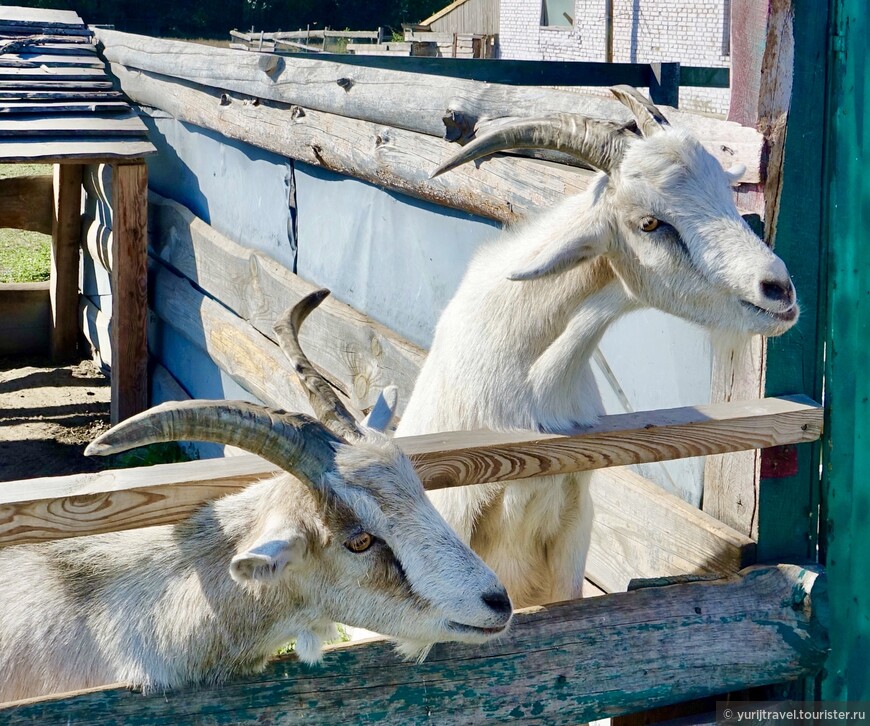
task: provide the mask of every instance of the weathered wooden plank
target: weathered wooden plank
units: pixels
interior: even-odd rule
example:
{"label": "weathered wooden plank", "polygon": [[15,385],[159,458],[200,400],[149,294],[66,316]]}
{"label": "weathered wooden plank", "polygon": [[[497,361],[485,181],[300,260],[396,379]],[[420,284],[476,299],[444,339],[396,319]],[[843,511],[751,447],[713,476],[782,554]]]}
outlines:
{"label": "weathered wooden plank", "polygon": [[822,328],[826,336],[825,393],[829,406],[829,428],[824,439],[823,532],[822,554],[830,569],[832,653],[821,683],[821,697],[838,701],[870,699],[870,678],[866,658],[870,621],[870,583],[862,575],[870,569],[870,550],[865,542],[870,518],[870,480],[867,475],[870,459],[867,438],[870,427],[870,384],[866,375],[870,362],[865,342],[870,323],[870,269],[866,265],[867,231],[870,220],[870,187],[866,172],[867,144],[870,133],[870,78],[866,65],[869,30],[866,5],[854,0],[845,0],[837,5],[828,33],[836,51],[828,56],[828,88],[825,107],[825,138],[823,168],[829,170],[823,178],[823,234],[827,240],[826,314]]}
{"label": "weathered wooden plank", "polygon": [[1,79],[0,84],[0,91],[15,91],[19,90],[28,91],[86,91],[109,90],[113,89],[113,82],[106,80],[86,80],[82,81],[72,80],[15,80]]}
{"label": "weathered wooden plank", "polygon": [[41,67],[56,68],[69,68],[80,67],[105,69],[105,64],[93,53],[83,52],[73,55],[58,55],[50,53],[28,52],[23,52],[16,54],[6,54],[0,57],[0,67],[37,68]]}
{"label": "weathered wooden plank", "polygon": [[619,467],[600,471],[590,478],[589,491],[594,523],[587,562],[587,578],[606,592],[620,592],[625,590],[632,579],[681,574],[725,574],[734,572],[755,563],[755,545],[752,540],[693,507],[679,498],[669,494],[652,482],[627,469]]}
{"label": "weathered wooden plank", "polygon": [[61,137],[137,137],[143,141],[147,135],[147,130],[141,119],[135,113],[129,112],[125,114],[101,114],[97,113],[64,115],[50,114],[40,117],[32,114],[17,118],[0,118],[0,137],[14,136],[19,138],[36,137],[56,138]]}
{"label": "weathered wooden plank", "polygon": [[39,23],[11,22],[0,19],[0,35],[15,36],[27,36],[37,33],[43,36],[48,35],[58,37],[76,38],[76,42],[82,42],[77,39],[79,38],[89,42],[93,32],[83,24],[78,26],[55,24],[46,25]]}
{"label": "weathered wooden plank", "polygon": [[124,101],[55,101],[47,100],[39,103],[17,102],[0,102],[0,116],[5,116],[59,114],[80,114],[84,112],[100,114],[123,114],[129,112],[130,106]]}
{"label": "weathered wooden plank", "polygon": [[[767,131],[770,145],[770,174],[763,192],[768,209],[764,236],[789,268],[803,310],[799,321],[787,335],[767,340],[766,394],[799,391],[821,398],[823,392],[826,328],[823,286],[828,266],[826,240],[823,235],[825,187],[831,177],[818,148],[821,109],[826,108],[826,62],[829,57],[828,4],[797,2],[770,2],[759,106],[759,126]],[[773,478],[763,477],[760,485],[758,535],[759,555],[765,558],[813,558],[817,557],[820,447],[799,448],[796,475]]]}
{"label": "weathered wooden plank", "polygon": [[112,300],[112,329],[111,421],[117,423],[147,408],[148,400],[147,371],[147,222],[147,168],[144,163],[132,164],[117,164],[113,167],[112,182],[113,216],[111,257],[114,262],[111,272]]}
{"label": "weathered wooden plank", "polygon": [[69,139],[58,141],[48,141],[37,139],[27,140],[17,138],[13,139],[0,139],[0,161],[21,161],[38,160],[45,163],[54,162],[96,162],[114,159],[134,159],[141,158],[156,152],[152,144],[146,141],[120,139],[102,140],[90,140]]}
{"label": "weathered wooden plank", "polygon": [[[154,310],[160,319],[170,325],[184,337],[205,351],[216,364],[260,400],[271,406],[288,410],[312,413],[306,392],[299,383],[292,366],[278,346],[217,302],[198,291],[186,280],[174,274],[158,263],[153,273],[155,294],[153,300]],[[341,397],[354,413],[358,413],[352,404],[340,390]]]}
{"label": "weathered wooden plank", "polygon": [[73,67],[67,66],[27,65],[23,66],[0,64],[0,87],[5,86],[8,81],[25,81],[54,79],[68,82],[75,81],[105,80],[107,77],[104,69],[96,67]]}
{"label": "weathered wooden plank", "polygon": [[16,22],[21,24],[34,25],[38,27],[44,27],[76,25],[85,25],[82,19],[75,11],[21,6],[1,6],[0,11],[0,20],[8,22]]}
{"label": "weathered wooden plank", "polygon": [[100,264],[106,271],[111,272],[113,267],[112,257],[114,244],[111,229],[95,219],[84,217],[82,225],[82,245],[87,251],[91,259]]}
{"label": "weathered wooden plank", "polygon": [[32,91],[24,90],[6,91],[0,90],[0,101],[10,102],[15,101],[29,102],[44,101],[72,101],[76,102],[89,101],[101,101],[124,100],[123,94],[117,91],[83,91],[79,90],[63,91]]}
{"label": "weathered wooden plank", "polygon": [[[15,53],[20,54],[35,53],[56,56],[63,56],[87,54],[96,57],[96,49],[94,45],[89,43],[85,44],[59,44],[46,41],[25,41],[21,43],[19,48],[15,50],[7,49],[4,53]],[[0,45],[5,44],[1,40]]]}
{"label": "weathered wooden plank", "polygon": [[81,206],[82,166],[78,164],[56,164],[54,168],[54,184],[50,284],[52,316],[50,351],[53,361],[61,362],[75,357],[78,341],[78,289],[79,255],[81,232]]}
{"label": "weathered wooden plank", "polygon": [[[316,288],[265,255],[233,242],[196,217],[183,206],[152,194],[152,225],[151,244],[155,254],[248,322],[261,334],[277,342],[272,327],[278,315]],[[383,387],[392,384],[399,386],[401,408],[408,399],[425,356],[424,351],[352,308],[331,297],[309,316],[301,332],[301,342],[310,358],[347,392],[352,406],[360,410],[371,408]],[[281,397],[285,389],[281,386],[269,398],[287,404]],[[173,308],[167,304],[166,313],[172,325]],[[282,370],[277,374],[282,377],[289,374]],[[288,367],[290,380],[296,379]]]}
{"label": "weathered wooden plank", "polygon": [[[744,449],[819,438],[823,409],[802,397],[605,416],[595,427],[575,436],[536,436],[518,433],[467,432],[396,438],[397,443],[411,457],[426,487],[431,489],[646,462],[715,451]],[[234,467],[244,458],[248,469],[223,470],[224,460],[148,468],[146,476],[133,470],[113,473],[103,472],[90,478],[73,477],[5,484],[0,490],[0,546],[146,526],[180,520],[211,497],[240,488],[239,471],[246,472],[245,484],[275,469],[255,457],[236,457]],[[248,353],[257,353],[263,346],[251,350],[235,324],[220,327],[210,321],[205,303],[203,319],[192,327],[202,329],[211,353],[217,346],[235,355],[249,369],[262,364]],[[81,511],[72,519],[63,513],[70,507]],[[269,379],[269,373],[256,370],[261,379]],[[178,325],[187,325],[189,321],[180,316]],[[292,410],[308,410],[296,405]]]}
{"label": "weathered wooden plank", "polygon": [[400,662],[383,640],[329,648],[323,667],[305,667],[291,657],[278,658],[261,674],[216,687],[179,690],[145,697],[117,687],[9,705],[0,712],[11,726],[28,723],[161,724],[207,721],[238,724],[289,723],[449,723],[538,722],[572,724],[732,690],[815,674],[824,663],[828,648],[824,577],[791,564],[750,569],[731,579],[654,588],[554,605],[518,613],[509,635],[484,647],[453,644],[437,644],[423,664]]}
{"label": "weathered wooden plank", "polygon": [[81,47],[92,44],[92,36],[70,35],[59,32],[55,32],[51,29],[46,29],[47,32],[34,35],[32,29],[15,30],[8,28],[0,31],[0,52],[19,52],[24,48],[39,47],[43,44],[60,45],[68,45],[72,47]]}
{"label": "weathered wooden plank", "polygon": [[49,174],[38,176],[25,176],[0,179],[0,228],[9,228],[32,231],[47,234],[52,233],[53,205],[52,178]]}
{"label": "weathered wooden plank", "polygon": [[452,150],[450,143],[426,135],[297,107],[275,108],[228,95],[229,104],[221,106],[217,99],[220,93],[203,88],[194,88],[144,73],[132,72],[121,66],[112,65],[124,91],[139,104],[161,108],[179,119],[302,161],[371,182],[412,196],[502,221],[514,221],[532,210],[551,205],[566,195],[584,189],[593,175],[589,172],[524,159],[496,157],[479,166],[470,164],[430,181],[429,174]]}
{"label": "weathered wooden plank", "polygon": [[[518,87],[417,73],[388,70],[301,57],[281,57],[276,64],[273,56],[241,54],[235,51],[97,29],[97,37],[105,46],[105,56],[110,62],[228,90],[436,136],[458,138],[470,132],[480,120],[512,116],[534,116],[554,112],[584,113],[591,116],[626,121],[631,115],[618,101],[544,88]],[[690,129],[723,164],[744,163],[747,168],[746,182],[760,180],[762,138],[754,129],[668,109],[670,121]]]}
{"label": "weathered wooden plank", "polygon": [[[703,510],[720,521],[752,538],[758,537],[758,498],[760,455],[758,450],[708,456],[705,461],[703,501]],[[759,335],[736,343],[724,341],[714,347],[711,395],[711,401],[753,400],[763,396],[766,341]]]}

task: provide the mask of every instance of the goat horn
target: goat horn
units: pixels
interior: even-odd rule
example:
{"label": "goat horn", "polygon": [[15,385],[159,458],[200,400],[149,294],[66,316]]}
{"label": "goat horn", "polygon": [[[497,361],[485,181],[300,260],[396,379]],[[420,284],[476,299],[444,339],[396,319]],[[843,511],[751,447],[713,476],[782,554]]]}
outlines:
{"label": "goat horn", "polygon": [[433,178],[466,162],[504,150],[519,149],[543,149],[556,150],[576,156],[596,169],[608,172],[617,164],[622,154],[626,131],[623,125],[611,122],[590,119],[577,115],[563,113],[545,117],[521,119],[506,123],[480,135],[443,163],[429,177]]}
{"label": "goat horn", "polygon": [[158,442],[185,441],[203,441],[236,446],[258,455],[315,487],[319,487],[324,472],[334,467],[335,448],[345,442],[317,421],[304,414],[292,414],[241,401],[193,401],[168,402],[125,420],[94,440],[84,452],[89,456],[103,456]]}
{"label": "goat horn", "polygon": [[346,408],[330,385],[313,366],[301,348],[298,338],[298,332],[307,316],[330,294],[329,290],[321,289],[309,294],[278,318],[273,327],[282,350],[293,365],[302,384],[308,390],[310,403],[318,419],[328,428],[343,438],[350,440],[358,439],[363,435],[360,427],[353,415]]}
{"label": "goat horn", "polygon": [[641,133],[645,138],[661,131],[663,126],[670,125],[660,110],[656,106],[633,87],[626,85],[619,85],[609,89],[621,103],[630,109],[636,120]]}

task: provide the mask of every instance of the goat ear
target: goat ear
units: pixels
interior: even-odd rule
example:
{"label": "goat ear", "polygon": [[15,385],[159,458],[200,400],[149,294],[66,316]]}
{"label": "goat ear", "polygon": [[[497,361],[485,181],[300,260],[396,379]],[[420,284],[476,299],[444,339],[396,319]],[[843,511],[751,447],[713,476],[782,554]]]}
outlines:
{"label": "goat ear", "polygon": [[395,414],[398,402],[398,388],[394,385],[389,385],[383,389],[374,405],[369,413],[363,421],[362,425],[374,430],[384,432],[390,424]]}
{"label": "goat ear", "polygon": [[576,265],[585,260],[591,259],[600,255],[604,252],[604,235],[596,228],[579,237],[569,236],[563,239],[548,243],[532,252],[525,261],[518,266],[508,275],[508,279],[515,281],[529,280],[555,273]]}
{"label": "goat ear", "polygon": [[285,537],[264,537],[253,547],[233,557],[230,567],[230,576],[240,584],[258,583],[267,584],[278,581],[286,569],[298,567],[303,563],[308,553],[308,540],[303,534],[294,532]]}

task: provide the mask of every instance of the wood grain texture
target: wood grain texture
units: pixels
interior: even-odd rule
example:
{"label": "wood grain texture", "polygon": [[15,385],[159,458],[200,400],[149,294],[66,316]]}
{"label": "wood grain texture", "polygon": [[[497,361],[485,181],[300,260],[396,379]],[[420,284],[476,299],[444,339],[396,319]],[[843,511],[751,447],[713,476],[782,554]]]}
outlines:
{"label": "wood grain texture", "polygon": [[[821,400],[824,383],[824,339],[827,329],[824,286],[828,269],[827,240],[822,233],[825,188],[831,176],[819,151],[820,117],[826,106],[826,64],[830,40],[827,34],[829,4],[775,0],[770,7],[777,17],[769,20],[758,120],[789,120],[780,137],[782,158],[780,177],[769,180],[764,192],[767,201],[778,199],[777,223],[766,228],[766,239],[789,267],[803,313],[794,328],[781,337],[768,339],[765,395],[802,391]],[[798,472],[795,477],[761,480],[759,496],[759,555],[765,558],[816,558],[818,532],[820,447],[798,449]],[[773,28],[778,23],[790,26],[780,36]],[[775,148],[771,152],[771,165],[775,165]]]}
{"label": "wood grain texture", "polygon": [[50,141],[38,139],[27,140],[16,137],[0,139],[0,162],[17,162],[38,161],[44,163],[59,163],[74,162],[79,164],[94,163],[119,159],[128,160],[136,160],[157,152],[152,144],[144,140],[109,139],[104,140],[88,139],[90,140],[68,139],[57,141]]}
{"label": "wood grain texture", "polygon": [[102,80],[106,78],[105,70],[97,67],[77,67],[65,65],[51,67],[41,64],[12,65],[0,63],[0,86],[9,80],[23,81],[28,80],[48,80],[79,81]]}
{"label": "wood grain texture", "polygon": [[91,102],[81,101],[48,101],[40,103],[20,102],[0,102],[0,115],[7,117],[14,117],[27,114],[62,114],[87,112],[102,113],[126,113],[129,109],[129,104],[121,101]]}
{"label": "wood grain texture", "polygon": [[111,272],[113,268],[113,243],[112,232],[110,228],[89,217],[84,217],[82,223],[82,245],[87,251],[92,260],[100,264],[104,270]]}
{"label": "wood grain texture", "polygon": [[625,590],[632,579],[682,574],[729,574],[755,563],[755,545],[752,540],[666,492],[660,487],[630,470],[619,467],[603,470],[592,477],[589,487],[594,525],[587,563],[587,578],[606,592],[620,592]]}
{"label": "wood grain texture", "polygon": [[[277,343],[272,327],[278,315],[316,288],[264,254],[246,248],[223,236],[178,203],[151,194],[151,245],[155,255],[191,280],[246,321],[262,335]],[[307,319],[300,336],[303,348],[314,364],[322,369],[344,391],[354,409],[365,410],[372,406],[383,387],[392,384],[399,386],[401,408],[407,401],[425,356],[424,351],[351,307],[329,296]],[[286,406],[298,398],[286,399],[283,385],[268,393],[265,399]],[[278,354],[278,379],[287,376],[282,355]],[[172,324],[173,307],[165,306],[168,322]],[[158,299],[158,310],[165,309]],[[295,383],[295,373],[288,376]]]}
{"label": "wood grain texture", "polygon": [[[313,414],[306,391],[299,382],[292,365],[278,346],[219,303],[197,290],[186,280],[158,263],[153,268],[154,301],[153,308],[158,318],[206,353],[220,369],[226,372],[244,388],[266,405],[285,410]],[[339,396],[355,415],[360,415],[340,390]]]}
{"label": "wood grain texture", "polygon": [[77,164],[55,164],[54,169],[54,212],[52,222],[50,289],[52,320],[50,336],[50,348],[53,361],[62,362],[70,359],[76,355],[78,336],[78,298],[81,198],[83,167]]}
{"label": "wood grain texture", "polygon": [[39,68],[43,67],[54,68],[94,68],[101,69],[105,72],[105,66],[99,58],[93,53],[83,52],[77,55],[56,55],[48,53],[31,52],[29,53],[5,54],[0,60],[0,68]]}
{"label": "wood grain texture", "polygon": [[573,436],[545,435],[530,437],[528,433],[495,433],[487,431],[449,432],[401,439],[401,446],[414,462],[424,481],[439,488],[495,481],[505,481],[561,473],[767,447],[788,443],[816,441],[822,432],[823,408],[805,397],[796,396],[745,402],[725,403],[605,416],[596,424]]}
{"label": "wood grain texture", "polygon": [[516,158],[496,157],[480,165],[468,165],[430,181],[429,174],[453,149],[453,145],[431,136],[295,106],[278,108],[252,102],[250,98],[228,95],[229,105],[220,105],[220,92],[201,87],[192,87],[148,74],[130,71],[121,66],[112,65],[123,90],[137,103],[162,109],[180,120],[217,131],[222,134],[338,173],[354,176],[392,190],[503,222],[514,221],[535,209],[549,206],[566,195],[585,189],[592,175],[586,171]]}
{"label": "wood grain texture", "polygon": [[140,142],[147,138],[147,130],[144,124],[136,114],[129,112],[125,114],[103,114],[97,113],[75,114],[71,113],[62,115],[52,113],[41,116],[31,114],[13,118],[0,118],[0,137],[15,136],[19,138],[34,137],[77,137],[139,137]]}
{"label": "wood grain texture", "polygon": [[44,234],[52,234],[54,212],[53,180],[51,175],[40,175],[38,176],[23,176],[0,179],[0,228],[10,228],[38,232]]}
{"label": "wood grain texture", "polygon": [[[758,450],[712,455],[706,458],[704,471],[703,510],[720,521],[752,538],[756,538],[758,530],[758,510],[760,455]],[[753,400],[763,396],[766,340],[759,336],[754,336],[736,349],[730,345],[722,346],[714,345],[711,394],[711,401]]]}
{"label": "wood grain texture", "polygon": [[[450,118],[451,130],[472,130],[478,121],[508,116],[533,116],[556,112],[581,113],[595,117],[629,121],[630,113],[618,101],[544,88],[518,87],[338,63],[283,56],[277,70],[265,71],[268,56],[181,42],[144,37],[97,28],[96,36],[104,45],[104,55],[109,62],[222,89],[443,138],[448,132],[444,117]],[[760,180],[761,137],[754,129],[668,109],[669,120],[690,129],[717,158],[728,164],[743,162],[747,168],[746,181]]]}
{"label": "wood grain texture", "polygon": [[147,166],[141,164],[118,164],[113,167],[112,183],[113,213],[112,258],[115,262],[111,272],[112,298],[112,326],[111,421],[115,424],[147,408],[148,397],[147,376],[147,232]]}
{"label": "wood grain texture", "polygon": [[34,723],[169,724],[197,721],[219,724],[359,723],[364,722],[415,724],[431,723],[474,724],[518,721],[568,725],[714,694],[816,673],[825,661],[829,642],[824,615],[827,604],[822,576],[793,565],[749,569],[728,580],[692,583],[593,598],[518,613],[509,635],[486,646],[436,645],[423,664],[400,662],[383,640],[329,648],[322,667],[305,667],[289,656],[275,660],[263,673],[217,687],[180,690],[147,697],[117,687],[4,706],[0,713],[9,726]]}
{"label": "wood grain texture", "polygon": [[[425,487],[431,489],[483,482],[509,480],[671,458],[689,450],[694,454],[726,449],[753,448],[780,443],[815,440],[821,431],[822,409],[806,399],[779,399],[607,416],[587,432],[572,437],[468,432],[397,438],[396,442],[413,459]],[[132,470],[4,484],[0,491],[0,546],[143,526],[157,522],[176,521],[191,513],[206,500],[189,494],[205,486],[228,493],[242,486],[235,474],[223,485],[225,459],[148,468],[147,472]],[[102,516],[87,522],[53,515],[54,510],[63,512],[68,498],[99,493]],[[245,339],[231,327],[223,327],[217,322],[205,324],[206,338],[219,340],[208,352],[219,346],[237,351],[243,361],[247,353]],[[275,470],[256,457],[236,457],[234,465],[247,461],[246,484]],[[639,514],[639,528],[656,523]],[[746,540],[728,534],[739,549]],[[701,528],[713,532],[709,518],[704,518]],[[623,488],[634,496],[642,487]],[[162,508],[172,509],[170,520]],[[679,509],[689,517],[689,508]],[[661,491],[655,495],[672,497]],[[258,366],[258,361],[244,365]]]}

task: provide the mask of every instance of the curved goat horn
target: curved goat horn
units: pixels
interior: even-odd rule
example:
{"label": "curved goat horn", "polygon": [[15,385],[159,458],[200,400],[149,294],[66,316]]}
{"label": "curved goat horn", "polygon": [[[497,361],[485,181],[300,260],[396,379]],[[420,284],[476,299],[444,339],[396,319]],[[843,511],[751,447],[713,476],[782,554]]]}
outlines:
{"label": "curved goat horn", "polygon": [[636,120],[641,133],[645,138],[661,131],[663,126],[670,125],[660,110],[656,106],[633,87],[626,85],[618,85],[610,89],[619,101],[630,109]]}
{"label": "curved goat horn", "polygon": [[515,149],[544,149],[557,150],[577,157],[597,169],[608,172],[617,164],[622,155],[626,131],[623,125],[611,122],[590,119],[577,115],[563,113],[545,117],[521,119],[506,123],[480,135],[443,163],[429,177],[433,178],[464,163],[499,151]]}
{"label": "curved goat horn", "polygon": [[309,294],[278,318],[273,327],[282,350],[293,365],[302,384],[308,390],[310,403],[318,419],[326,426],[341,437],[352,440],[362,437],[363,433],[357,421],[340,400],[333,389],[313,366],[301,348],[298,338],[298,332],[306,317],[330,294],[329,290],[321,289]]}
{"label": "curved goat horn", "polygon": [[258,455],[314,486],[320,486],[323,473],[334,466],[335,448],[345,442],[317,421],[303,414],[291,414],[242,401],[193,401],[167,402],[124,421],[100,436],[87,447],[84,454],[102,456],[157,442],[182,441],[205,441],[236,446]]}

